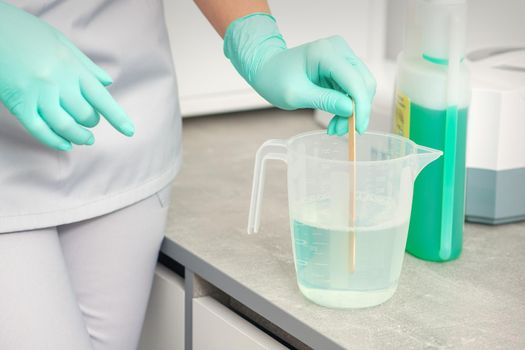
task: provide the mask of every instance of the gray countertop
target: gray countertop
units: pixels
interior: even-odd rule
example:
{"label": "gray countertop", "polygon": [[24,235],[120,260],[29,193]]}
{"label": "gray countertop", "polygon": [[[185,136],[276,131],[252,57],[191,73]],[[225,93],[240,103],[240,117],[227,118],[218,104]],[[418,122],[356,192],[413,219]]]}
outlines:
{"label": "gray countertop", "polygon": [[174,184],[169,222],[162,251],[301,341],[317,349],[347,348],[364,349],[416,349],[425,348],[512,349],[525,348],[525,222],[500,226],[465,225],[463,254],[458,260],[447,263],[429,263],[406,254],[397,292],[391,300],[377,307],[357,310],[333,310],[314,305],[301,295],[296,284],[288,217],[285,164],[277,161],[268,164],[260,234],[247,235],[246,230],[255,152],[262,142],[271,138],[287,138],[298,133],[319,128],[314,122],[310,111],[287,112],[276,109],[184,120],[184,165]]}

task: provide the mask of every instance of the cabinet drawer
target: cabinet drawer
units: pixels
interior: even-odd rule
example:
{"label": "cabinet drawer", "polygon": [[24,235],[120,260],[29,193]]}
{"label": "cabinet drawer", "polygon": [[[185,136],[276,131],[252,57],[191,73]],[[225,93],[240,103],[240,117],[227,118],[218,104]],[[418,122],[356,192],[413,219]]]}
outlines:
{"label": "cabinet drawer", "polygon": [[202,297],[193,300],[193,350],[244,350],[249,349],[257,350],[268,349],[274,350],[288,349],[247,321],[211,297]]}
{"label": "cabinet drawer", "polygon": [[153,285],[139,347],[140,350],[184,350],[184,314],[185,310],[184,306],[185,300],[184,281],[181,277],[159,263],[156,268]]}

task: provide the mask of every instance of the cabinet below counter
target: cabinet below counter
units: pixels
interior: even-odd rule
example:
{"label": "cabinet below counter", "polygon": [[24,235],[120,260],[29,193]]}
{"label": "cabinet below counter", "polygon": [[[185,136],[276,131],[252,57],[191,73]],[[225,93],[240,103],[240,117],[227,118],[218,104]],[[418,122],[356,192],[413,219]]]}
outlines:
{"label": "cabinet below counter", "polygon": [[197,350],[223,349],[234,350],[283,350],[287,348],[229,308],[210,296],[191,298],[192,307],[188,310],[192,313],[192,321],[191,334],[185,335],[186,312],[185,307],[186,297],[184,279],[160,263],[156,267],[153,285],[139,348],[141,350],[185,350],[185,336],[192,336],[192,349]]}

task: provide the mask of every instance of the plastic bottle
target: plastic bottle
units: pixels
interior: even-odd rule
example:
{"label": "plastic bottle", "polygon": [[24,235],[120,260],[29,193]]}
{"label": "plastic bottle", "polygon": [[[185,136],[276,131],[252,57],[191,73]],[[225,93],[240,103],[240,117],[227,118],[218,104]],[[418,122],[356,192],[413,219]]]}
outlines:
{"label": "plastic bottle", "polygon": [[411,139],[418,144],[444,151],[445,155],[423,170],[416,180],[409,231],[406,250],[411,254],[421,259],[433,261],[448,261],[457,258],[461,254],[464,219],[465,193],[465,162],[468,108],[470,97],[470,90],[468,72],[463,59],[464,55],[466,23],[466,0],[414,0],[409,4],[404,49],[399,56],[397,69],[394,131]]}

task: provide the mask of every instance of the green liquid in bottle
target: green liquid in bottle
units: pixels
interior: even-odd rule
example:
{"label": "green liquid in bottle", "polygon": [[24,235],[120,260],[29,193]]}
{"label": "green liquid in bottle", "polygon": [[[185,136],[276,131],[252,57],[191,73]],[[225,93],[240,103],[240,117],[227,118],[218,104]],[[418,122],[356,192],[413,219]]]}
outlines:
{"label": "green liquid in bottle", "polygon": [[[411,254],[421,259],[433,261],[449,261],[457,258],[461,254],[464,217],[466,136],[467,128],[467,108],[457,110],[457,122],[447,124],[447,110],[433,110],[411,103],[410,108],[410,139],[421,145],[444,151],[444,155],[424,168],[416,179],[415,183],[411,217],[406,249]],[[455,138],[454,142],[445,145],[445,139],[450,140],[451,136]],[[449,173],[449,180],[445,180],[445,172]],[[444,186],[449,189],[448,199]],[[445,164],[450,167],[446,171]],[[456,112],[448,110],[453,113],[455,118]]]}

